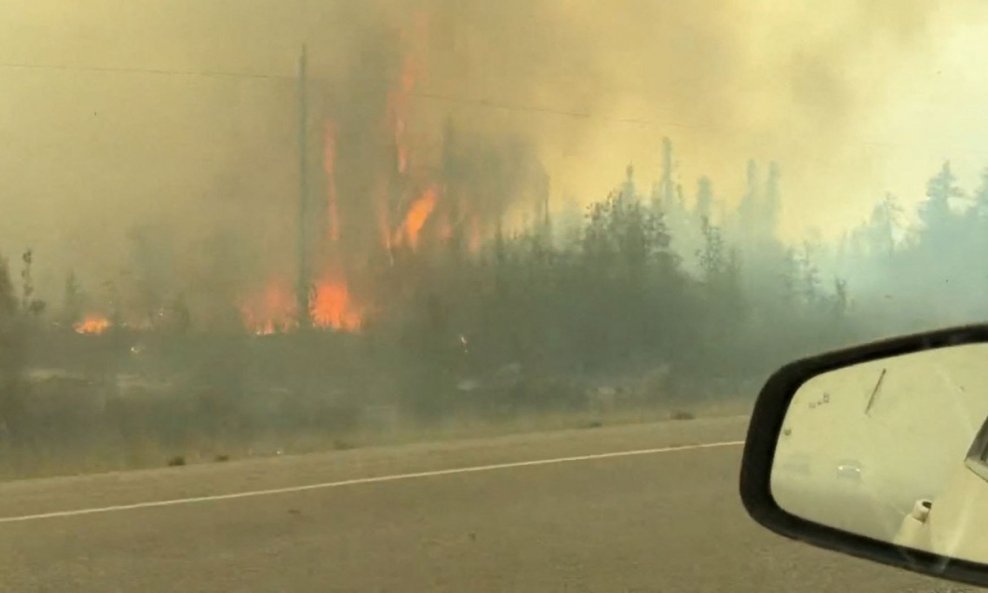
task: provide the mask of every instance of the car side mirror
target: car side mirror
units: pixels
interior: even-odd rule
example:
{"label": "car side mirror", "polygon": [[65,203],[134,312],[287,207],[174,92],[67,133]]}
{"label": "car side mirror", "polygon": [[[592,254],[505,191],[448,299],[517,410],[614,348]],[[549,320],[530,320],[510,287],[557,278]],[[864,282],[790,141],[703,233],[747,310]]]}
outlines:
{"label": "car side mirror", "polygon": [[779,534],[828,549],[938,577],[981,586],[988,585],[988,324],[912,335],[838,351],[794,362],[774,373],[760,393],[753,412],[743,454],[740,487],[743,504],[755,522]]}

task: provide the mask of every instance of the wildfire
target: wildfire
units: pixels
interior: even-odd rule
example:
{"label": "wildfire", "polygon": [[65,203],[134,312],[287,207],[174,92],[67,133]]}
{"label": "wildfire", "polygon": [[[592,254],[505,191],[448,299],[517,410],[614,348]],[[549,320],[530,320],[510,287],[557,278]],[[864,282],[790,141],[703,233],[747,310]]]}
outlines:
{"label": "wildfire", "polygon": [[483,243],[483,239],[477,218],[474,217],[470,219],[470,223],[468,243],[468,248],[470,253],[475,254],[479,253]]}
{"label": "wildfire", "polygon": [[387,205],[387,190],[386,185],[383,180],[379,179],[374,187],[373,194],[375,202],[374,212],[377,229],[382,244],[386,249],[390,250],[392,241],[391,220]]}
{"label": "wildfire", "polygon": [[76,333],[87,335],[97,335],[105,333],[110,327],[110,321],[105,316],[95,315],[88,315],[81,321],[74,324],[73,328]]}
{"label": "wildfire", "polygon": [[[291,332],[298,329],[297,308],[294,292],[286,288],[287,284],[283,282],[273,281],[262,291],[243,301],[241,311],[244,324],[249,331],[259,336]],[[322,329],[333,329],[338,331],[355,332],[362,328],[364,321],[363,310],[355,302],[345,281],[333,280],[325,280],[318,283],[314,288],[309,305],[310,318],[314,327]]]}
{"label": "wildfire", "polygon": [[407,141],[407,121],[411,95],[415,88],[418,68],[415,58],[411,55],[407,55],[404,59],[402,66],[400,83],[397,89],[392,91],[390,100],[391,126],[396,149],[397,169],[400,174],[404,174],[408,171],[409,149]]}
{"label": "wildfire", "polygon": [[438,198],[438,191],[434,186],[429,188],[418,198],[412,203],[404,220],[395,235],[394,242],[399,245],[406,241],[413,250],[417,247],[421,231],[435,208]]}
{"label": "wildfire", "polygon": [[400,77],[398,87],[391,91],[388,102],[390,124],[396,151],[396,164],[398,172],[403,175],[409,171],[409,150],[407,138],[407,123],[412,95],[418,81],[422,74],[422,62],[420,56],[424,49],[424,43],[427,37],[427,20],[424,14],[419,14],[412,28],[402,32],[403,41],[408,48],[401,65]]}
{"label": "wildfire", "polygon": [[361,330],[363,322],[362,312],[355,305],[351,297],[348,286],[345,282],[325,281],[317,284],[313,299],[310,304],[310,312],[313,324],[319,328],[331,328],[339,331],[354,332]]}
{"label": "wildfire", "polygon": [[256,327],[254,331],[255,335],[263,336],[275,334],[277,330],[273,321],[269,319],[257,327]]}
{"label": "wildfire", "polygon": [[246,328],[257,335],[268,335],[281,332],[287,332],[297,326],[296,313],[296,305],[292,292],[286,289],[283,282],[271,282],[261,293],[253,295],[241,304],[241,312]]}
{"label": "wildfire", "polygon": [[[375,162],[368,172],[373,175],[366,187],[369,212],[391,266],[397,261],[395,247],[414,250],[429,242],[424,233],[439,240],[450,240],[462,221],[451,219],[449,211],[438,202],[447,197],[443,181],[434,179],[411,150],[410,126],[415,90],[422,81],[427,44],[427,21],[423,13],[413,25],[402,33],[403,56],[387,96],[385,111],[377,121],[380,136],[375,135],[378,148],[389,150],[388,160]],[[312,262],[305,281],[316,280],[308,295],[308,317],[302,310],[294,288],[290,282],[272,282],[266,288],[241,302],[240,308],[245,328],[260,335],[299,330],[301,322],[311,322],[311,327],[344,332],[358,332],[366,328],[368,305],[351,292],[350,275],[362,259],[351,252],[360,246],[350,239],[349,226],[364,218],[348,210],[352,196],[339,193],[350,171],[341,168],[340,157],[349,158],[350,147],[344,141],[334,119],[327,119],[322,130],[322,166],[325,177],[325,230],[321,241],[311,243],[311,247],[320,250],[306,261]],[[343,228],[341,215],[347,217],[347,228]],[[369,261],[381,261],[372,256]]]}
{"label": "wildfire", "polygon": [[404,141],[404,135],[405,127],[404,120],[398,119],[395,123],[395,137],[397,156],[397,170],[403,174],[407,171],[408,165],[408,155],[409,151]]}

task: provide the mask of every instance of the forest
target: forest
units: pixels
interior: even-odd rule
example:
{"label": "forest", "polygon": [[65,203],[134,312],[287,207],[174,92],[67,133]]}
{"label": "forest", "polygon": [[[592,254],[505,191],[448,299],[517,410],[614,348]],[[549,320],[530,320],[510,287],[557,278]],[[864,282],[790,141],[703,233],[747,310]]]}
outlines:
{"label": "forest", "polygon": [[782,206],[798,206],[798,196],[784,196],[781,166],[748,162],[744,196],[719,196],[714,180],[703,177],[685,186],[676,174],[673,143],[662,141],[663,168],[654,187],[641,187],[631,165],[610,194],[583,208],[550,209],[542,202],[524,226],[495,223],[484,237],[434,216],[436,195],[426,190],[381,251],[348,268],[347,281],[310,286],[304,298],[290,288],[264,292],[259,304],[238,295],[245,280],[229,277],[236,247],[218,237],[208,252],[223,261],[196,283],[202,295],[174,288],[163,244],[153,233],[136,229],[128,248],[133,266],[128,276],[109,281],[66,273],[63,295],[40,295],[33,284],[37,266],[54,266],[30,251],[0,260],[0,438],[5,472],[24,473],[171,464],[259,453],[348,447],[381,441],[384,435],[462,424],[466,417],[492,423],[549,415],[578,418],[581,426],[597,426],[617,418],[691,418],[718,409],[745,410],[772,369],[799,356],[883,336],[982,319],[988,278],[974,263],[988,248],[988,172],[980,188],[961,189],[947,162],[930,179],[916,213],[908,212],[895,195],[875,196],[871,217],[832,240],[810,237],[795,245],[777,238]]}

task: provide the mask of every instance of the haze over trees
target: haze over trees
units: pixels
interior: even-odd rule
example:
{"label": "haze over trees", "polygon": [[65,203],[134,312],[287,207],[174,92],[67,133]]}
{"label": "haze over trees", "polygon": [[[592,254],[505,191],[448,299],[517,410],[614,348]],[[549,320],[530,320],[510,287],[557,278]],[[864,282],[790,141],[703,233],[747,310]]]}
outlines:
{"label": "haze over trees", "polygon": [[[931,178],[915,224],[894,195],[877,196],[871,216],[834,243],[809,237],[797,244],[784,244],[775,234],[785,194],[783,166],[748,162],[745,194],[738,200],[717,194],[716,179],[678,180],[671,141],[665,140],[658,184],[642,189],[631,166],[610,193],[589,205],[581,217],[547,211],[544,201],[534,200],[532,222],[520,230],[497,226],[481,245],[462,228],[437,229],[432,242],[392,246],[390,262],[369,270],[361,285],[374,304],[355,309],[350,292],[328,294],[362,315],[356,325],[340,317],[324,329],[270,328],[260,333],[237,312],[244,272],[235,266],[237,247],[219,236],[206,247],[194,282],[177,276],[166,234],[155,228],[136,229],[127,248],[132,264],[125,277],[81,278],[67,271],[62,295],[37,295],[31,278],[36,267],[55,265],[26,250],[17,269],[0,259],[0,448],[59,456],[86,447],[120,465],[143,462],[128,458],[135,442],[152,443],[160,451],[227,450],[237,445],[346,434],[354,430],[387,430],[371,412],[385,406],[424,426],[467,415],[500,418],[550,411],[591,410],[602,387],[617,395],[617,406],[663,406],[670,409],[725,400],[751,400],[769,371],[793,357],[894,333],[980,319],[987,312],[988,275],[971,266],[988,247],[988,172],[972,192],[959,188],[948,162]],[[523,174],[539,179],[537,168]]]}

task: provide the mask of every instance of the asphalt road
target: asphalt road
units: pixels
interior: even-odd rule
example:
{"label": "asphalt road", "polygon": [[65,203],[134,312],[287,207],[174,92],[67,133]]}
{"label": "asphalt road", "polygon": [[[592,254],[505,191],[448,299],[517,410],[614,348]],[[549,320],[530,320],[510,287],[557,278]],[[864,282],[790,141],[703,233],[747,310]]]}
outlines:
{"label": "asphalt road", "polygon": [[[745,424],[736,418],[517,436],[466,442],[362,450],[93,476],[0,483],[0,592],[313,592],[362,591],[539,592],[784,591],[788,593],[961,591],[969,589],[792,543],[760,529],[742,511],[736,485],[741,448],[735,445],[669,450],[665,447],[739,440]],[[635,455],[600,457],[596,454],[659,448]],[[577,460],[520,465],[515,462],[572,458]]]}

